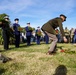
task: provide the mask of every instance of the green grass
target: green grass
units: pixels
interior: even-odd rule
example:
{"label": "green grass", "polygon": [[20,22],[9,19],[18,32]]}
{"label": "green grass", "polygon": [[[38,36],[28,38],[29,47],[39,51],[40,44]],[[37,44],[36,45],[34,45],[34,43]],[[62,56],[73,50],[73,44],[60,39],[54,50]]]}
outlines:
{"label": "green grass", "polygon": [[[57,75],[57,72],[56,71],[62,72],[61,68],[60,70],[56,70],[59,65],[62,65],[66,67],[67,71],[66,75],[76,75],[76,47],[74,45],[70,44],[60,44],[58,43],[57,53],[54,55],[46,55],[46,53],[51,44],[47,44],[41,43],[43,44],[39,45],[34,44],[30,46],[27,47],[25,44],[22,44],[21,43],[20,48],[15,48],[14,45],[10,45],[11,50],[5,51],[4,52],[3,47],[4,46],[0,45],[1,53],[7,56],[8,57],[12,58],[12,61],[10,61],[6,63],[0,63],[0,75]],[[62,52],[60,52],[60,47],[61,47],[67,51],[66,53]]]}

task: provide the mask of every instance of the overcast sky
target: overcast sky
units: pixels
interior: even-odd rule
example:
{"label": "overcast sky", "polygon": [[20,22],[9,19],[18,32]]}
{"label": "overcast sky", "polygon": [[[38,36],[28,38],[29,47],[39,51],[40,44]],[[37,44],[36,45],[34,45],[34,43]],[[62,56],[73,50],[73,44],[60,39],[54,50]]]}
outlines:
{"label": "overcast sky", "polygon": [[76,28],[76,0],[0,0],[0,14],[5,13],[9,15],[10,17],[11,22],[14,23],[14,19],[17,18],[19,18],[20,19],[19,24],[23,27],[25,27],[27,22],[30,22],[32,27],[36,27],[35,28],[38,26],[40,26],[40,27],[49,20],[56,17],[59,17],[60,14],[63,14],[67,16],[67,18],[66,22],[63,23],[64,27],[66,27],[66,25],[69,29],[73,27],[74,28]]}

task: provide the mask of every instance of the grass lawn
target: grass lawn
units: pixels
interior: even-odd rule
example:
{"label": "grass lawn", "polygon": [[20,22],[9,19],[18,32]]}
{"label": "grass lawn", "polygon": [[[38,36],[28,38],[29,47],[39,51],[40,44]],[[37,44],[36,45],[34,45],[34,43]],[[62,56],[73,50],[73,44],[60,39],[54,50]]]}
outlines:
{"label": "grass lawn", "polygon": [[[57,46],[58,44],[57,53],[54,55],[46,55],[46,51],[47,53],[49,46],[50,48],[50,44],[46,44],[42,43],[43,44],[39,45],[34,44],[28,47],[24,44],[22,44],[21,43],[20,48],[16,48],[12,45],[10,45],[11,50],[5,51],[4,52],[3,47],[4,46],[0,45],[1,53],[7,56],[8,57],[12,58],[12,61],[10,61],[6,63],[0,63],[0,75],[62,75],[62,74],[59,73],[64,73],[63,75],[76,75],[76,46],[75,46],[71,44],[62,44],[58,43]],[[65,52],[61,52],[60,47],[61,47],[65,50],[66,50]]]}

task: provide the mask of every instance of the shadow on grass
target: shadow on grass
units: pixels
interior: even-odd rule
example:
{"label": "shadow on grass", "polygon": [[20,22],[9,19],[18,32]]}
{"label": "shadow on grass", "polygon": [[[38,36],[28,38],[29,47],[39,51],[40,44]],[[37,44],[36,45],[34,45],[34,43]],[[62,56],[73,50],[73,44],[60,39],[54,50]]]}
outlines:
{"label": "shadow on grass", "polygon": [[4,52],[9,51],[13,49],[15,49],[15,47],[11,47],[13,48],[9,48],[8,50],[3,49],[5,50],[0,50],[0,52]]}
{"label": "shadow on grass", "polygon": [[5,73],[5,69],[0,69],[0,75],[4,75],[2,74]]}
{"label": "shadow on grass", "polygon": [[[36,44],[26,45],[25,43],[25,45],[21,45],[19,48],[29,47],[37,45],[36,46],[38,45]],[[41,44],[40,43],[40,45],[41,45]]]}
{"label": "shadow on grass", "polygon": [[60,65],[56,68],[55,72],[56,73],[52,75],[67,75],[67,69],[64,65]]}

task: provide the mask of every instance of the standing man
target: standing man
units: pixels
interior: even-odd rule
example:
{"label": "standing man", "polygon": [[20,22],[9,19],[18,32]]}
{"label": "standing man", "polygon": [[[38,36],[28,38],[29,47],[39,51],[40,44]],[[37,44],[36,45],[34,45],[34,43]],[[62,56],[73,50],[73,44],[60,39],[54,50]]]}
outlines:
{"label": "standing man", "polygon": [[68,28],[66,26],[64,30],[65,36],[67,39],[67,43],[70,43],[70,32]]}
{"label": "standing man", "polygon": [[47,34],[52,41],[50,48],[47,54],[49,54],[49,55],[54,53],[55,51],[56,53],[56,49],[57,45],[56,45],[58,40],[56,36],[56,31],[54,30],[58,27],[59,27],[61,34],[63,38],[64,42],[67,42],[67,40],[64,33],[62,22],[66,21],[66,17],[67,18],[65,15],[61,14],[60,17],[56,17],[56,18],[50,20],[41,27],[43,28],[41,28],[43,32]]}
{"label": "standing man", "polygon": [[7,50],[9,49],[9,40],[10,34],[9,36],[10,31],[9,33],[10,28],[9,23],[9,17],[7,16],[5,16],[3,20],[0,21],[0,27],[2,28],[2,32],[3,36],[2,34],[3,38],[4,49]]}
{"label": "standing man", "polygon": [[19,48],[20,40],[20,33],[19,29],[20,25],[17,23],[19,23],[19,19],[17,18],[13,20],[16,22],[13,24],[13,28],[15,36],[15,47],[18,48]]}
{"label": "standing man", "polygon": [[70,33],[70,42],[73,43],[74,37],[74,33],[75,29],[73,28],[71,28]]}
{"label": "standing man", "polygon": [[41,32],[40,27],[37,27],[36,34],[36,35],[37,40],[36,38],[37,41],[38,46],[40,44]]}
{"label": "standing man", "polygon": [[45,43],[48,44],[49,44],[49,38],[47,34],[45,32],[44,40],[45,38]]}
{"label": "standing man", "polygon": [[30,27],[30,23],[27,23],[27,26],[25,27],[26,33],[27,42],[27,46],[30,46],[31,42],[32,31],[32,27]]}

